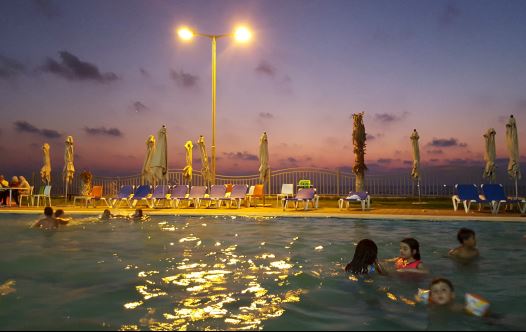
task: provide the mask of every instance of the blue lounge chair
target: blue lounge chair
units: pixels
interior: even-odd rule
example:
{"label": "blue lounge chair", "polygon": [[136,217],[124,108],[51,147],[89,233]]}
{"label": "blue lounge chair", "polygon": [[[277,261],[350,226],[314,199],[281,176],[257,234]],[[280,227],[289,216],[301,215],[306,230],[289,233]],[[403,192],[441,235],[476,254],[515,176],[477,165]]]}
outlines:
{"label": "blue lounge chair", "polygon": [[225,185],[212,185],[211,187],[209,196],[207,197],[200,198],[200,202],[205,202],[207,205],[209,208],[214,201],[216,205],[216,207],[220,207],[221,201],[222,203],[221,199],[224,199],[226,194],[226,189]]}
{"label": "blue lounge chair", "polygon": [[316,206],[315,200],[316,190],[315,188],[299,188],[297,193],[295,197],[291,197],[283,198],[282,201],[282,206],[284,211],[287,207],[289,202],[294,202],[295,208],[296,210],[298,207],[300,202],[304,202],[304,210],[307,210],[308,208],[309,203],[311,202]]}
{"label": "blue lounge chair", "polygon": [[452,199],[454,211],[458,211],[458,205],[462,202],[466,213],[469,213],[471,204],[474,203],[479,203],[479,212],[483,203],[488,203],[490,202],[481,197],[477,188],[474,184],[456,184],[455,187],[457,194],[452,196]]}
{"label": "blue lounge chair", "polygon": [[181,201],[186,199],[188,194],[188,185],[176,185],[171,188],[170,197],[171,202],[171,206],[174,208],[178,208]]}
{"label": "blue lounge chair", "polygon": [[488,202],[490,203],[492,210],[492,214],[498,214],[500,207],[502,203],[513,205],[516,202],[522,214],[522,208],[521,206],[522,200],[518,199],[512,199],[508,198],[506,194],[502,185],[500,184],[483,184],[482,187],[483,194]]}
{"label": "blue lounge chair", "polygon": [[348,209],[350,204],[350,202],[357,202],[361,203],[362,211],[366,209],[370,209],[370,195],[366,192],[356,192],[352,191],[350,192],[349,192],[348,196],[344,198],[340,198],[338,202],[339,208],[341,210],[343,209],[343,205],[346,204],[346,208]]}
{"label": "blue lounge chair", "polygon": [[155,188],[151,197],[147,197],[146,200],[149,207],[152,208],[156,207],[160,202],[164,200],[166,203],[167,197],[167,195],[170,194],[170,187],[167,185],[157,185]]}
{"label": "blue lounge chair", "polygon": [[225,202],[229,206],[227,207],[232,207],[232,202],[237,202],[236,206],[237,206],[238,210],[241,206],[241,202],[242,200],[246,200],[247,191],[248,189],[248,185],[244,184],[237,184],[233,186],[232,191],[229,197],[225,197],[221,199],[220,200],[219,206],[221,206],[221,202]]}
{"label": "blue lounge chair", "polygon": [[137,204],[140,201],[145,200],[147,203],[147,198],[151,193],[151,186],[149,185],[140,185],[135,191],[135,192],[131,198],[129,198],[127,202],[130,208],[134,208]]}
{"label": "blue lounge chair", "polygon": [[127,204],[128,204],[128,200],[133,193],[133,186],[131,185],[125,185],[121,187],[119,191],[115,197],[109,199],[110,203],[110,204],[113,208],[117,208],[123,201]]}

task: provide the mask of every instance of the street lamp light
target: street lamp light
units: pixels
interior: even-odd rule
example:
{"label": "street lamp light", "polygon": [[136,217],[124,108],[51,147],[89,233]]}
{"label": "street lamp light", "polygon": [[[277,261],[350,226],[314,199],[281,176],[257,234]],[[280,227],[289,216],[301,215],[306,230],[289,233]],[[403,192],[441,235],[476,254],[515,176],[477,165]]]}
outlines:
{"label": "street lamp light", "polygon": [[215,138],[216,116],[216,44],[216,40],[225,37],[234,37],[237,42],[248,42],[251,38],[252,35],[249,29],[245,27],[239,27],[232,33],[228,34],[214,35],[199,33],[187,27],[182,27],[177,30],[178,35],[182,40],[189,41],[195,36],[207,37],[211,40],[212,52],[212,144],[211,149],[212,155],[211,170],[212,176],[211,183],[215,185],[216,169],[216,149]]}

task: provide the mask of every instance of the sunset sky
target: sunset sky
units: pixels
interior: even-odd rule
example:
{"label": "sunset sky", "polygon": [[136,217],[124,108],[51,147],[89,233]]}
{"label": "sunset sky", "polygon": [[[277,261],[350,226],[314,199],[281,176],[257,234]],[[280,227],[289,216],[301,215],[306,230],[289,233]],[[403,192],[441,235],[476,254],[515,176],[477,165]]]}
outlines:
{"label": "sunset sky", "polygon": [[[352,114],[363,111],[368,135],[366,162],[372,170],[406,169],[410,172],[411,146],[409,137],[414,127],[419,131],[423,167],[483,167],[484,134],[488,128],[495,127],[499,166],[509,157],[505,145],[505,124],[510,114],[514,114],[518,124],[522,162],[526,160],[526,1],[338,1],[334,0],[226,1],[122,1],[51,1],[1,0],[0,6],[0,172],[10,176],[39,170],[42,162],[41,145],[47,141],[51,146],[53,168],[63,168],[64,139],[71,134],[75,139],[76,170],[89,169],[98,174],[128,175],[140,172],[146,151],[146,138],[166,123],[168,130],[169,163],[171,168],[183,168],[185,161],[184,143],[204,135],[209,148],[211,141],[211,77],[210,40],[198,37],[191,42],[178,41],[175,29],[185,24],[203,33],[218,34],[231,32],[238,23],[247,24],[253,31],[253,40],[247,45],[237,44],[231,37],[218,40],[217,105],[217,173],[257,174],[259,136],[266,130],[269,140],[270,166],[275,169],[300,166],[332,168],[352,166]],[[194,146],[194,167],[199,168],[199,150]]]}

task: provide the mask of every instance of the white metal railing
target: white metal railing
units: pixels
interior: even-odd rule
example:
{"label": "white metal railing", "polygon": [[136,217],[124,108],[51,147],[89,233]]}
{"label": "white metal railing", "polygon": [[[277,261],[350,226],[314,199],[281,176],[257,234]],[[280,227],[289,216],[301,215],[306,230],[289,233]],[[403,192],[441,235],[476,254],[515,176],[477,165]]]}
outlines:
{"label": "white metal railing", "polygon": [[[286,169],[271,170],[269,179],[266,185],[265,193],[273,195],[278,194],[281,190],[281,185],[285,183],[291,183],[295,185],[302,179],[308,179],[320,195],[342,196],[355,189],[355,175],[349,172],[319,168],[290,168]],[[419,195],[417,185],[408,174],[365,174],[365,189],[373,195],[382,196],[415,197]],[[433,177],[424,177],[420,184],[420,190],[421,196],[451,196],[454,192],[454,184],[459,183],[473,183],[478,184],[483,183],[477,173],[470,178],[463,177],[458,179],[453,179],[446,182]],[[103,185],[104,195],[114,195],[122,185],[137,185],[141,184],[140,174],[127,176],[117,177],[111,177],[93,176],[93,185]],[[216,184],[241,184],[254,185],[260,183],[259,174],[234,176],[217,174],[216,179]],[[175,169],[168,172],[168,184],[186,184],[183,175],[182,169]],[[54,178],[52,195],[64,195],[64,185],[61,178]],[[205,185],[200,170],[194,170],[191,185]],[[76,176],[68,191],[73,195],[79,193],[80,179]],[[513,195],[515,191],[514,183],[509,180],[503,184],[508,195]],[[526,193],[526,187],[522,181],[519,186],[519,195]]]}

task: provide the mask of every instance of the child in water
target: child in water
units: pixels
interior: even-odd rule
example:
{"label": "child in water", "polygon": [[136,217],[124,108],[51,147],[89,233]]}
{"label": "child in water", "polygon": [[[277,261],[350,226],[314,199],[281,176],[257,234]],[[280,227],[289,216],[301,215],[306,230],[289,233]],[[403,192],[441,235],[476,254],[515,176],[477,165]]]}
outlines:
{"label": "child in water", "polygon": [[461,245],[458,247],[449,251],[448,255],[455,258],[459,258],[464,260],[468,260],[476,258],[479,256],[479,252],[476,247],[477,241],[476,243],[475,233],[473,230],[466,228],[461,228],[457,234],[457,238]]}
{"label": "child in water", "polygon": [[58,224],[63,225],[65,225],[69,223],[72,219],[73,218],[65,216],[65,213],[63,209],[57,209],[54,214],[55,219],[57,220]]}
{"label": "child in water", "polygon": [[428,273],[421,259],[420,252],[419,244],[417,240],[413,238],[406,238],[400,242],[400,256],[387,261],[394,262],[394,266],[397,272],[407,272],[424,273]]}
{"label": "child in water", "polygon": [[127,218],[133,221],[145,221],[149,220],[149,216],[143,214],[143,210],[140,208],[138,208],[134,211],[136,212]]}
{"label": "child in water", "polygon": [[359,242],[357,246],[352,260],[345,268],[345,272],[350,272],[356,274],[367,274],[375,272],[382,275],[385,274],[384,269],[378,261],[377,255],[378,251],[377,246],[374,241],[368,239],[364,239]]}

